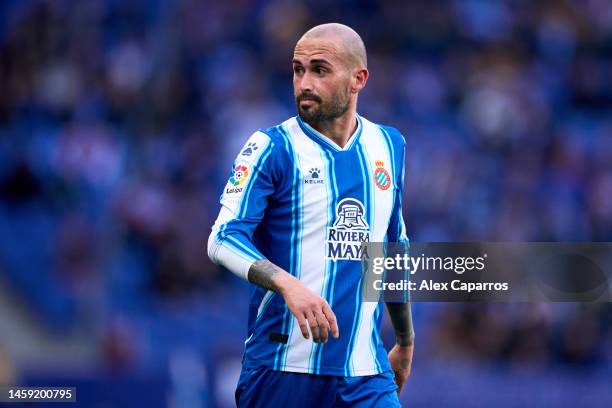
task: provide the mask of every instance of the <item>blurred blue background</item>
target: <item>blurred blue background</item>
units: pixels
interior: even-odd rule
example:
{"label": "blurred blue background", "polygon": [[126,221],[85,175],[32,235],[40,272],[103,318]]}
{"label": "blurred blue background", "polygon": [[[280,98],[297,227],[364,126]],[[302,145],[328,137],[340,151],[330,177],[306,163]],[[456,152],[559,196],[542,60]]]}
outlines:
{"label": "blurred blue background", "polygon": [[[608,0],[503,1],[330,1],[4,0],[0,3],[0,384],[41,385],[76,385],[80,407],[231,407],[246,330],[247,284],[209,262],[204,248],[234,156],[254,129],[271,126],[294,115],[290,60],[296,40],[312,25],[333,21],[349,24],[362,35],[368,49],[371,78],[359,99],[359,112],[369,119],[398,127],[408,139],[404,218],[413,241],[612,241],[612,6]],[[417,338],[412,377],[402,396],[406,406],[612,406],[612,309],[609,304],[419,304],[413,305]],[[383,339],[392,343],[392,331],[386,322]]]}

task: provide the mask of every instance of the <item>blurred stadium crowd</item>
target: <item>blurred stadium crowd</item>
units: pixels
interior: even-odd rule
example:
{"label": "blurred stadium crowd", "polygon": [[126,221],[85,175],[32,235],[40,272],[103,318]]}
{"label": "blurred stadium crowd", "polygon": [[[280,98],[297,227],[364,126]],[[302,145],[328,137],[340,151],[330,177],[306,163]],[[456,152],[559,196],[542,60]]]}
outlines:
{"label": "blurred stadium crowd", "polygon": [[[290,59],[295,42],[306,29],[318,23],[336,21],[350,25],[362,35],[368,49],[371,78],[359,101],[359,112],[373,121],[394,125],[406,135],[408,149],[404,216],[412,241],[612,241],[612,8],[608,0],[504,1],[247,1],[4,0],[0,5],[0,279],[13,305],[49,338],[86,338],[82,363],[105,375],[124,376],[165,372],[163,382],[181,391],[185,377],[202,389],[197,400],[228,404],[246,327],[246,285],[208,261],[204,248],[234,156],[251,132],[294,116]],[[464,361],[475,367],[526,367],[572,373],[579,367],[598,379],[612,374],[612,310],[609,305],[543,304],[415,304],[417,351],[413,381],[423,388],[406,390],[406,399],[435,395],[434,374],[424,375],[437,362]],[[15,355],[6,332],[0,334],[0,383],[5,371],[23,379],[40,371],[36,361]],[[70,369],[52,362],[57,372]]]}

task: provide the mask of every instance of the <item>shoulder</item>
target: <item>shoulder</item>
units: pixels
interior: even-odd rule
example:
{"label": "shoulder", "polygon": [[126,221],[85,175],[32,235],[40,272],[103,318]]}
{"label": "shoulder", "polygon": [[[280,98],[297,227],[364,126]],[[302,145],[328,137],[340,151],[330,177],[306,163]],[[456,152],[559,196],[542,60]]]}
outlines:
{"label": "shoulder", "polygon": [[[263,161],[280,153],[284,150],[287,144],[286,129],[287,125],[290,124],[291,119],[282,123],[266,128],[261,128],[251,133],[238,155],[237,160],[241,161],[252,162]],[[265,152],[269,154],[262,154]]]}
{"label": "shoulder", "polygon": [[396,128],[385,124],[376,123],[367,119],[360,115],[364,127],[370,127],[375,129],[381,133],[386,139],[395,146],[404,147],[406,143],[404,135]]}
{"label": "shoulder", "polygon": [[380,124],[382,125],[378,125],[383,133],[385,133],[385,136],[389,138],[392,144],[395,146],[405,147],[406,143],[404,135],[396,128],[391,126]]}
{"label": "shoulder", "polygon": [[249,139],[239,154],[239,161],[244,161],[252,165],[264,169],[276,178],[280,177],[285,167],[285,163],[291,160],[291,143],[288,134],[288,130],[293,124],[298,122],[294,117],[276,125],[266,128],[261,128],[252,133]]}
{"label": "shoulder", "polygon": [[295,117],[292,117],[283,122],[273,126],[266,128],[260,128],[257,132],[265,135],[276,148],[281,148],[286,147],[290,142],[288,135],[288,129],[293,126],[297,126],[297,121]]}

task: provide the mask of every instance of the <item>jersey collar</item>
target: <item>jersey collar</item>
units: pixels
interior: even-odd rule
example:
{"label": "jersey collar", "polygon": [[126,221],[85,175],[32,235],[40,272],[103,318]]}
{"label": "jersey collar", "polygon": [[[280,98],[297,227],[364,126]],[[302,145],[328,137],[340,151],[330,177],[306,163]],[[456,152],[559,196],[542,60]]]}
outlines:
{"label": "jersey collar", "polygon": [[343,148],[326,136],[319,132],[307,123],[302,120],[299,115],[296,116],[298,124],[303,132],[310,138],[316,142],[334,151],[349,151],[359,138],[362,132],[363,126],[361,117],[356,113],[356,117],[358,124],[357,128],[349,139],[347,144]]}

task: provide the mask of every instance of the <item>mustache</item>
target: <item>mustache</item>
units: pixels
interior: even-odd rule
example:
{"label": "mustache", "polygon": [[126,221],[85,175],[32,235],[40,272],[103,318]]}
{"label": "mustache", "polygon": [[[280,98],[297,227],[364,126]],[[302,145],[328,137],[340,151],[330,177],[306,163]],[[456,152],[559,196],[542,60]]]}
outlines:
{"label": "mustache", "polygon": [[316,102],[321,103],[322,102],[321,98],[317,95],[312,93],[307,92],[299,94],[296,98],[296,99],[298,103],[304,100],[312,100]]}

